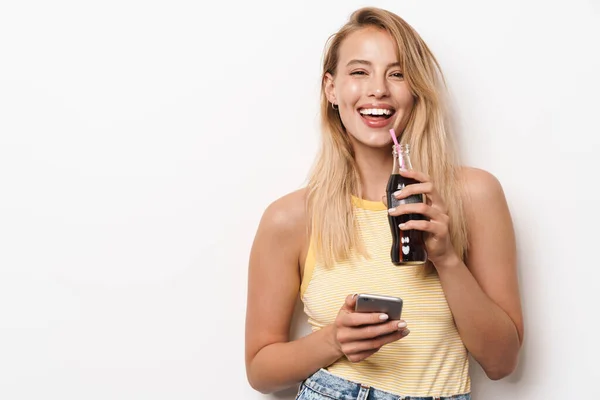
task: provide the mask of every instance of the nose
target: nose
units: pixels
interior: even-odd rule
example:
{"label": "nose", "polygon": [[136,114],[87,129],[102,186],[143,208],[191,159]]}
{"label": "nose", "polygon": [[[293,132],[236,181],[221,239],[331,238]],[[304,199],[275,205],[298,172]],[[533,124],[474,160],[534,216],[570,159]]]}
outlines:
{"label": "nose", "polygon": [[387,83],[384,77],[379,77],[373,76],[369,82],[368,95],[377,99],[385,97],[389,95],[389,91],[388,88]]}

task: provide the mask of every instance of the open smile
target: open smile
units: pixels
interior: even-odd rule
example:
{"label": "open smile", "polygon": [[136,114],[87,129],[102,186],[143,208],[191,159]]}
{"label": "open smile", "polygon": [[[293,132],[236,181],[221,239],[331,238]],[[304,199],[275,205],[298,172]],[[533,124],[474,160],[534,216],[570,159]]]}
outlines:
{"label": "open smile", "polygon": [[395,114],[396,110],[389,105],[385,104],[375,105],[374,103],[369,105],[365,105],[358,108],[359,115],[360,115],[363,122],[368,126],[372,128],[381,128],[385,127],[391,123],[392,119],[391,117]]}

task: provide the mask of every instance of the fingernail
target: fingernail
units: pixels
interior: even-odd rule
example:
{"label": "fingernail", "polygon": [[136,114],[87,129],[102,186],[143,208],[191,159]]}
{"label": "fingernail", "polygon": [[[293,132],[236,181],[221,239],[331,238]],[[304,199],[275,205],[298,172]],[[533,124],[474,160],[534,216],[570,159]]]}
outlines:
{"label": "fingernail", "polygon": [[403,337],[408,335],[410,332],[410,330],[408,329],[406,329],[402,331],[402,335]]}
{"label": "fingernail", "polygon": [[408,324],[404,321],[402,321],[398,323],[398,329],[401,329],[406,327],[407,325]]}
{"label": "fingernail", "polygon": [[404,229],[406,228],[406,224],[405,223],[401,223],[400,225],[399,223],[399,227],[400,229]]}
{"label": "fingernail", "polygon": [[356,293],[352,295],[352,299],[356,298],[358,294]]}
{"label": "fingernail", "polygon": [[380,320],[384,321],[388,319],[389,318],[387,314],[381,314],[379,317]]}
{"label": "fingernail", "polygon": [[388,213],[389,211],[390,213],[395,211],[397,209],[395,208],[392,208],[388,209]]}
{"label": "fingernail", "polygon": [[399,190],[395,192],[392,194],[395,196],[397,196],[401,194],[401,190]]}

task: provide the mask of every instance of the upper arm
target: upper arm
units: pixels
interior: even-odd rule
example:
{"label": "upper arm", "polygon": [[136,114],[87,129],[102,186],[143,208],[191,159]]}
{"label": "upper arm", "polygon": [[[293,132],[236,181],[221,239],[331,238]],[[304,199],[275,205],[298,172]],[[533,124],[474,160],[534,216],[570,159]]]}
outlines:
{"label": "upper arm", "polygon": [[270,205],[264,213],[259,225],[250,254],[248,277],[248,291],[246,315],[246,366],[262,348],[272,343],[288,341],[291,320],[300,285],[299,261],[306,235],[304,195],[302,190],[283,197]]}
{"label": "upper arm", "polygon": [[515,234],[510,213],[501,184],[493,175],[485,171],[473,168],[464,170],[464,179],[466,191],[465,209],[468,226],[469,245],[466,261],[467,266],[485,293],[501,308],[505,311],[515,324],[521,343],[523,336],[523,321],[517,274]]}

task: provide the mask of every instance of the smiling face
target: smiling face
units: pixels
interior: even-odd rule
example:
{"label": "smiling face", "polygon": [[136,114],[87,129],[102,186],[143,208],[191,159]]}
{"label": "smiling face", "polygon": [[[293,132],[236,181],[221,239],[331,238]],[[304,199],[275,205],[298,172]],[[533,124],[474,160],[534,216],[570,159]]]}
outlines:
{"label": "smiling face", "polygon": [[334,77],[329,73],[325,75],[325,90],[328,101],[339,106],[339,115],[354,147],[363,146],[379,148],[390,145],[392,140],[389,131],[393,127],[397,133],[403,132],[411,113],[414,101],[412,93],[403,76],[397,53],[397,45],[387,31],[369,26],[352,33],[344,40],[339,49],[339,60]]}

